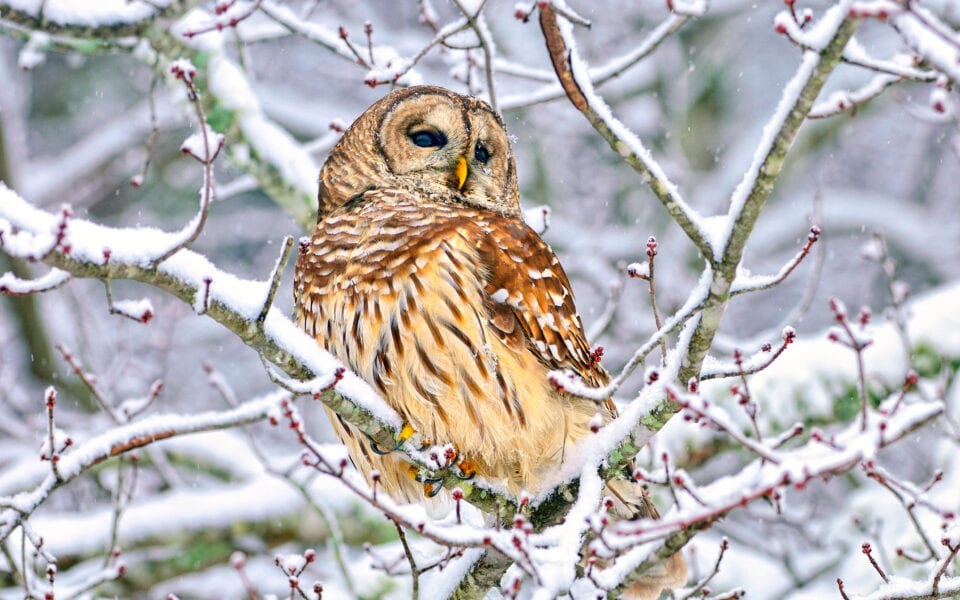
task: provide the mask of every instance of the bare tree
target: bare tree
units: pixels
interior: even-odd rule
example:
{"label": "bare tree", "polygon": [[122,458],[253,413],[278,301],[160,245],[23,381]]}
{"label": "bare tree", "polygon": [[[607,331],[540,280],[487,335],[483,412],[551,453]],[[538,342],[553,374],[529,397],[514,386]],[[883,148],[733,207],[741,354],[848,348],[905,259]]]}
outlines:
{"label": "bare tree", "polygon": [[[77,10],[69,0],[0,1],[0,80],[0,237],[3,302],[0,321],[0,592],[5,597],[323,597],[614,597],[664,558],[683,551],[692,566],[691,581],[673,597],[948,598],[960,594],[957,445],[960,441],[960,324],[957,105],[960,44],[957,7],[946,1],[717,2],[669,0],[663,3],[449,2],[108,1]],[[513,497],[484,482],[457,482],[444,517],[393,501],[353,470],[343,448],[329,441],[320,406],[326,406],[382,447],[395,447],[402,421],[374,391],[296,328],[289,318],[288,256],[314,222],[317,171],[348,122],[388,89],[425,81],[481,96],[505,114],[514,135],[528,220],[561,253],[613,383],[599,390],[558,371],[552,384],[585,398],[616,398],[622,415],[583,442],[542,495]],[[602,483],[618,476],[642,481],[665,509],[662,520],[609,520]],[[413,436],[398,448],[423,480],[443,482],[451,473],[442,441]]]}

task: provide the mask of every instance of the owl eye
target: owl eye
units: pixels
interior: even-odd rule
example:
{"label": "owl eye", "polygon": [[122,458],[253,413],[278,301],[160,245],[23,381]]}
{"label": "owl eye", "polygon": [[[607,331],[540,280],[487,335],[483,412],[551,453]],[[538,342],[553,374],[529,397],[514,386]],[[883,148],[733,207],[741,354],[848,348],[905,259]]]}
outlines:
{"label": "owl eye", "polygon": [[477,144],[474,155],[475,159],[479,162],[484,164],[487,163],[490,157],[490,153],[485,146],[481,144]]}
{"label": "owl eye", "polygon": [[445,146],[447,142],[446,136],[438,132],[427,130],[415,132],[409,134],[410,139],[416,146],[424,148],[435,147],[439,148]]}

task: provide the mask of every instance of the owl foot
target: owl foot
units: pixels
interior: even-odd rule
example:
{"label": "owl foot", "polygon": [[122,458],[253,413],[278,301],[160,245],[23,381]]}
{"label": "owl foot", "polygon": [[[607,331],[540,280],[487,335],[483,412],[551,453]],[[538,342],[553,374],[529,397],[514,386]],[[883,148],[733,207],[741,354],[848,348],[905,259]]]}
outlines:
{"label": "owl foot", "polygon": [[386,450],[381,447],[369,434],[366,434],[369,440],[371,450],[376,454],[381,456],[389,454],[397,450],[408,440],[412,437],[415,431],[409,424],[404,424],[401,430],[398,434],[395,439],[396,444],[392,449]]}
{"label": "owl foot", "polygon": [[465,458],[455,464],[455,475],[461,480],[467,481],[473,479],[476,475],[476,465],[469,459]]}
{"label": "owl foot", "polygon": [[[428,481],[424,483],[424,496],[430,498],[434,497],[440,492],[443,487],[445,479],[440,479]],[[431,481],[437,482],[432,484]]]}
{"label": "owl foot", "polygon": [[442,477],[438,478],[427,478],[422,476],[418,467],[414,465],[408,465],[408,474],[413,480],[424,484],[424,497],[433,497],[437,495],[443,487],[446,479]]}

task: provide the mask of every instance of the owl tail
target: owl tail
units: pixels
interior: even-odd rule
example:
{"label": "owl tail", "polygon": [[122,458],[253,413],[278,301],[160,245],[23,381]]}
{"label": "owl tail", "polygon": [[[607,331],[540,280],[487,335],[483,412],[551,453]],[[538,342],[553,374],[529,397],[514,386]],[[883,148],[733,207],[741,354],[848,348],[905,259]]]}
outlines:
{"label": "owl tail", "polygon": [[[624,600],[656,600],[664,589],[671,589],[683,586],[687,579],[687,566],[682,554],[677,552],[664,562],[649,570],[628,588],[621,597]],[[642,487],[632,481],[613,479],[607,483],[606,490],[614,500],[614,514],[621,519],[659,518],[659,513]]]}

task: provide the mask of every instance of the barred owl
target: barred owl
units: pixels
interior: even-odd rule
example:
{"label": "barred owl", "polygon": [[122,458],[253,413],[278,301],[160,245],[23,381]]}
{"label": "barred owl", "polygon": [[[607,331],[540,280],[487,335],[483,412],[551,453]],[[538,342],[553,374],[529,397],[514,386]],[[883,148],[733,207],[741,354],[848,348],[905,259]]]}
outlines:
{"label": "barred owl", "polygon": [[[591,354],[568,280],[554,252],[521,219],[516,169],[503,120],[486,103],[438,87],[420,86],[392,92],[365,111],[343,135],[320,172],[318,225],[309,243],[303,245],[297,262],[295,286],[296,318],[305,331],[376,389],[410,427],[437,443],[453,443],[462,469],[500,483],[512,492],[536,492],[577,440],[590,434],[589,421],[599,411],[596,403],[558,392],[547,380],[548,371],[569,369],[594,386],[607,383],[608,375]],[[385,453],[331,412],[335,432],[347,446],[356,465],[368,478],[375,469],[382,489],[398,500],[417,501],[424,497],[424,485],[412,479],[405,463],[394,454]],[[656,510],[639,486],[615,479],[608,487],[622,517],[656,516]],[[687,570],[682,558],[678,554],[656,574],[647,577],[636,589],[647,586],[646,597],[656,597],[661,586],[682,584]],[[599,407],[604,422],[615,417],[615,406],[609,401]]]}

